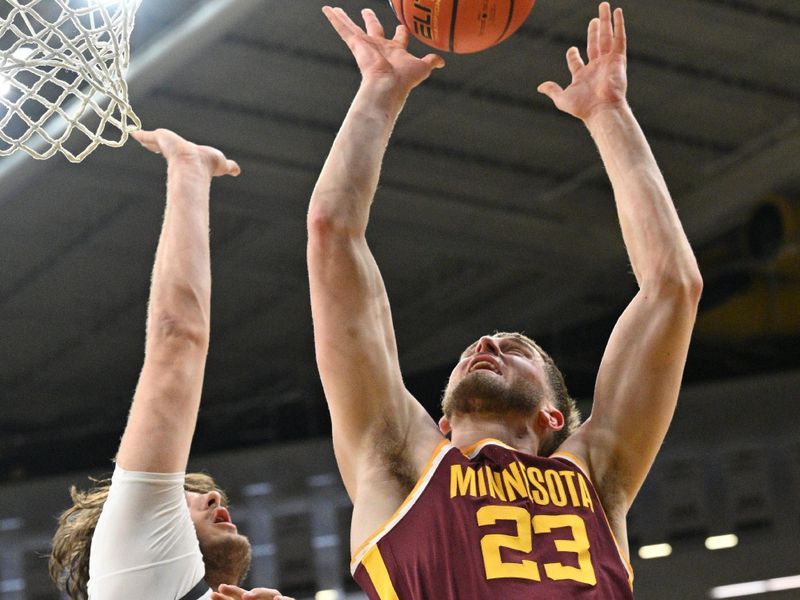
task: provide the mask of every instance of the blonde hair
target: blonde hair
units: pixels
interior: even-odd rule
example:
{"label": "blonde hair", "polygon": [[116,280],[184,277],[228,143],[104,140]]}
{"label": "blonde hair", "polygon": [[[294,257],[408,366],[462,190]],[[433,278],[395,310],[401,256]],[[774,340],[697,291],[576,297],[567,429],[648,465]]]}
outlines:
{"label": "blonde hair", "polygon": [[[88,596],[87,586],[89,577],[89,557],[92,538],[99,518],[109,493],[111,479],[92,479],[93,487],[85,491],[78,491],[74,485],[69,489],[73,505],[62,513],[58,520],[58,527],[54,535],[49,560],[49,574],[55,585],[73,600],[86,600]],[[203,473],[186,473],[184,486],[185,490],[202,494],[215,490],[219,491],[223,499],[223,504],[227,504],[227,497],[210,476]]]}

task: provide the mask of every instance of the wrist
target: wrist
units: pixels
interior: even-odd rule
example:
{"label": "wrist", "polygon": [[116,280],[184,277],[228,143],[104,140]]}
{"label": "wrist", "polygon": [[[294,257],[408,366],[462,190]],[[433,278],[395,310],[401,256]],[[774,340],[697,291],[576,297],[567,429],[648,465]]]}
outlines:
{"label": "wrist", "polygon": [[363,78],[357,94],[367,99],[370,105],[382,109],[383,111],[397,115],[402,109],[410,93],[411,88],[397,84],[393,78],[387,77],[373,77]]}
{"label": "wrist", "polygon": [[211,167],[205,159],[198,154],[190,153],[181,153],[167,158],[167,164],[168,174],[175,176],[189,176],[198,178],[212,180]]}
{"label": "wrist", "polygon": [[619,122],[621,118],[632,116],[632,111],[626,99],[621,100],[616,102],[603,104],[596,107],[585,116],[582,120],[586,126],[591,132]]}

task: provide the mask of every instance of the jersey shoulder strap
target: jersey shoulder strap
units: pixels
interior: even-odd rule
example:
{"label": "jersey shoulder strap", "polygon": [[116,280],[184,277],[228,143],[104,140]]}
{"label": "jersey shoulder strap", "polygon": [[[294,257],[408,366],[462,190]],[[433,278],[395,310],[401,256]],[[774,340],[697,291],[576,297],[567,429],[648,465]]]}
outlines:
{"label": "jersey shoulder strap", "polygon": [[208,584],[202,578],[193,588],[178,600],[197,600],[203,596],[209,589]]}

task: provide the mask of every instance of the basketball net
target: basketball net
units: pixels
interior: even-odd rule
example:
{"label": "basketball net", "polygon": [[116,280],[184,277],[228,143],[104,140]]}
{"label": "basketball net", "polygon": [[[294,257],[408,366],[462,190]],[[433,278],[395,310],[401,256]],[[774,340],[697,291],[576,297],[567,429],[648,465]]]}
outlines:
{"label": "basketball net", "polygon": [[0,0],[0,14],[8,12],[6,17],[0,16],[0,157],[21,150],[38,159],[45,159],[60,151],[72,162],[80,162],[100,144],[116,147],[124,145],[129,133],[140,128],[142,124],[129,105],[126,78],[129,63],[129,42],[134,23],[134,17],[141,0]]}

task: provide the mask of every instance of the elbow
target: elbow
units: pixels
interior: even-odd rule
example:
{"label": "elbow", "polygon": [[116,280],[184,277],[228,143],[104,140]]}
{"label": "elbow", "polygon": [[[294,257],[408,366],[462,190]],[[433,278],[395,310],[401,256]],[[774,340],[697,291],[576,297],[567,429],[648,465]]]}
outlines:
{"label": "elbow", "polygon": [[697,303],[699,303],[702,293],[704,285],[702,275],[697,267],[693,272],[688,285],[691,294]]}
{"label": "elbow", "polygon": [[312,207],[309,211],[307,217],[307,226],[308,234],[310,239],[321,239],[329,236],[336,228],[336,221],[331,215],[320,209],[316,209]]}
{"label": "elbow", "polygon": [[651,290],[656,297],[671,298],[677,302],[695,307],[699,304],[703,288],[703,280],[696,262],[692,261],[692,264],[682,269],[672,269],[664,272],[657,277],[643,285],[643,289]]}
{"label": "elbow", "polygon": [[170,352],[193,351],[207,351],[210,339],[210,326],[206,316],[194,318],[181,318],[167,311],[158,311],[150,315],[148,331],[148,343],[151,347],[156,346],[166,349]]}
{"label": "elbow", "polygon": [[354,225],[351,220],[324,210],[311,208],[307,217],[307,224],[309,248],[319,248],[323,251],[331,250],[331,246],[336,246],[364,236],[366,231],[363,227]]}
{"label": "elbow", "polygon": [[695,305],[699,304],[703,289],[703,279],[696,261],[693,259],[687,268],[680,272],[678,285],[682,294],[692,301]]}
{"label": "elbow", "polygon": [[309,238],[346,238],[363,237],[366,232],[368,214],[351,199],[359,196],[356,189],[337,190],[315,189],[312,195],[307,216],[307,226]]}

